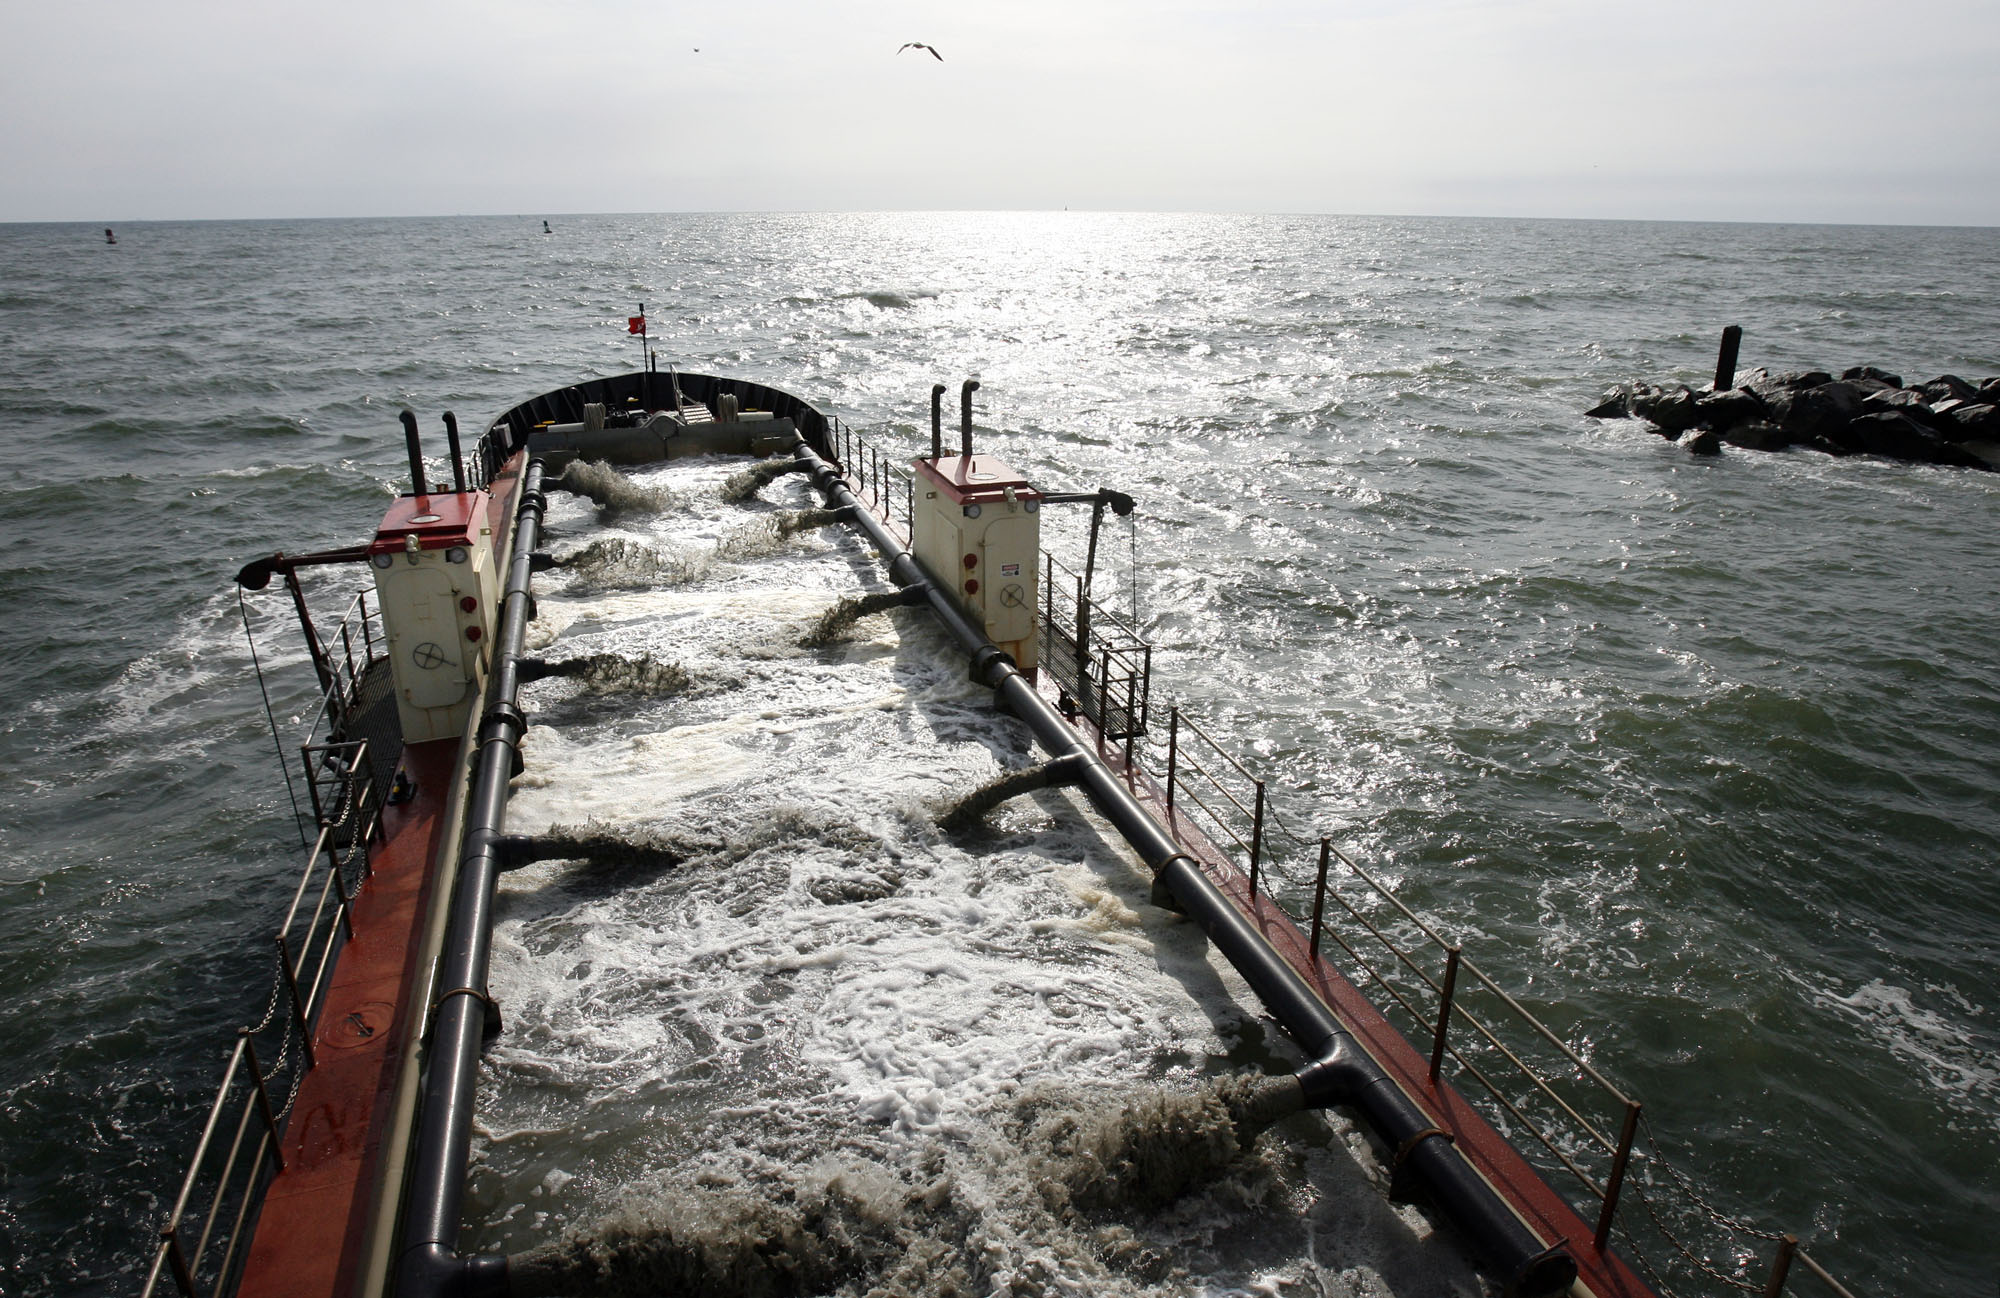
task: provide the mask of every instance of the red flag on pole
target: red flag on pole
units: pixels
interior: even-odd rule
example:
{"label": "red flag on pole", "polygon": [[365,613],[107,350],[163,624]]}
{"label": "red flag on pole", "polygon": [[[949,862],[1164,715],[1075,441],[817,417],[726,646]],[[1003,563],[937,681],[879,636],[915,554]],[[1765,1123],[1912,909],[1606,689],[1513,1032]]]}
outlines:
{"label": "red flag on pole", "polygon": [[642,335],[646,334],[646,318],[642,315],[628,317],[628,333]]}

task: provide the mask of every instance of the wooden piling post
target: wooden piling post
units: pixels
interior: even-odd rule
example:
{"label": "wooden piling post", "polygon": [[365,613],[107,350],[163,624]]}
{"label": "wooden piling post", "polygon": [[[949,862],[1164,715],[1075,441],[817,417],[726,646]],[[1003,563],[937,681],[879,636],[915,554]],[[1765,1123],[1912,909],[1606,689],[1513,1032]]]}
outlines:
{"label": "wooden piling post", "polygon": [[1734,377],[1743,329],[1737,325],[1726,326],[1722,334],[1713,386],[1715,392],[1728,391],[1734,387]]}

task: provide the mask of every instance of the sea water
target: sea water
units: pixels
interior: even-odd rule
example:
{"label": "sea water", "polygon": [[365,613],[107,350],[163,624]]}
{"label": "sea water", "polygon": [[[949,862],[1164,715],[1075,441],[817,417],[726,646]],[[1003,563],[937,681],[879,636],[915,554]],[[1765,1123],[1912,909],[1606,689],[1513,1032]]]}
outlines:
{"label": "sea water", "polygon": [[[1155,642],[1156,708],[1177,703],[1264,774],[1288,835],[1335,838],[1646,1107],[1649,1131],[1719,1213],[1794,1232],[1860,1294],[1991,1292],[2000,1191],[2000,1007],[1996,488],[1989,474],[1797,453],[1698,459],[1632,425],[1580,417],[1618,379],[1706,381],[1721,325],[1745,326],[1744,368],[1883,366],[1909,379],[2000,374],[2000,234],[1989,230],[1056,213],[555,217],[416,220],[128,225],[112,247],[84,226],[0,226],[0,413],[9,429],[0,728],[0,1289],[44,1295],[134,1287],[236,1026],[262,1013],[271,931],[300,854],[229,576],[250,557],[348,544],[366,534],[407,471],[395,415],[413,407],[438,450],[444,408],[474,428],[523,396],[641,363],[623,322],[644,303],[664,362],[785,387],[892,447],[925,445],[929,385],[978,377],[979,444],[1052,490],[1124,489],[1141,509],[1103,534],[1099,593]],[[1383,1200],[1378,1160],[1341,1119],[1297,1118],[1172,1202],[1051,1206],[1035,1133],[1297,1060],[1233,976],[1148,896],[1142,871],[1073,795],[1044,791],[1008,804],[972,835],[938,831],[936,809],[1034,754],[916,613],[871,613],[829,644],[801,644],[831,606],[883,583],[875,561],[838,531],[771,524],[815,503],[795,477],[725,501],[733,460],[636,473],[633,505],[610,518],[589,496],[556,496],[549,547],[578,564],[544,575],[535,653],[640,663],[540,681],[510,828],[673,836],[678,864],[541,862],[504,881],[492,981],[509,1025],[485,1057],[466,1244],[518,1251],[605,1228],[833,1203],[916,1232],[928,1257],[1001,1291],[1479,1293],[1481,1284],[1422,1213]],[[280,600],[250,602],[281,725],[305,706]],[[1758,1284],[1769,1253],[1754,1239],[1705,1260]],[[1080,557],[1084,515],[1049,510],[1049,548]],[[1683,1268],[1676,1293],[1718,1288]]]}

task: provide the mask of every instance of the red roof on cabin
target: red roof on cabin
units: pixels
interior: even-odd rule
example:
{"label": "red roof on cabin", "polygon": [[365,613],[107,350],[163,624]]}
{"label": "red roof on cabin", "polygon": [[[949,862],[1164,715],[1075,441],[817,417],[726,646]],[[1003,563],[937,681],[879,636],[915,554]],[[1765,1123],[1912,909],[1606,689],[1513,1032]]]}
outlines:
{"label": "red roof on cabin", "polygon": [[1040,499],[1041,493],[1017,472],[995,457],[985,456],[946,456],[936,461],[921,459],[915,462],[916,470],[927,483],[944,491],[949,498],[959,503],[1004,499],[1006,488],[1013,488],[1018,500]]}
{"label": "red roof on cabin", "polygon": [[406,547],[406,536],[417,535],[420,549],[432,550],[470,544],[479,526],[485,525],[487,494],[484,490],[462,493],[444,492],[418,496],[401,496],[390,506],[369,547],[369,553],[402,552]]}

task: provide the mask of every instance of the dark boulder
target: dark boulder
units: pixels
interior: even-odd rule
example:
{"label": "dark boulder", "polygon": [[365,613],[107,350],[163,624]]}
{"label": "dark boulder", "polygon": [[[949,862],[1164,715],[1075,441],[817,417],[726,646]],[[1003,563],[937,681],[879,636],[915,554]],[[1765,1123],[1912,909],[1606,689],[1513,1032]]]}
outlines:
{"label": "dark boulder", "polygon": [[1847,381],[1831,381],[1826,384],[1796,392],[1782,410],[1774,410],[1782,427],[1799,443],[1823,438],[1839,443],[1833,432],[1864,411],[1862,392]]}
{"label": "dark boulder", "polygon": [[2000,470],[2000,440],[1985,440],[1970,440],[1952,444],[1959,450],[1979,460],[1982,466],[1990,470]]}
{"label": "dark boulder", "polygon": [[1866,394],[1863,400],[1864,409],[1870,413],[1884,409],[1901,410],[1905,413],[1912,413],[1909,407],[1923,407],[1928,406],[1922,394],[1912,389],[1886,388]]}
{"label": "dark boulder", "polygon": [[1841,376],[1842,380],[1856,383],[1872,390],[1883,388],[1900,388],[1904,385],[1899,377],[1872,366],[1857,366],[1844,371]]}
{"label": "dark boulder", "polygon": [[1963,443],[1943,442],[1937,456],[1930,462],[1941,465],[1992,471],[1997,467],[1988,452],[2000,452],[2000,443],[1986,442],[1969,442]]}
{"label": "dark boulder", "polygon": [[1971,401],[1977,397],[1978,389],[1962,378],[1947,374],[1920,385],[1916,390],[1921,392],[1932,405],[1948,400]]}
{"label": "dark boulder", "polygon": [[1731,445],[1746,449],[1765,451],[1775,451],[1784,449],[1792,444],[1790,437],[1779,425],[1763,420],[1755,420],[1733,426],[1720,432],[1721,439]]}
{"label": "dark boulder", "polygon": [[1787,391],[1815,387],[1833,381],[1833,375],[1823,371],[1793,371],[1773,373],[1761,367],[1752,371],[1739,382],[1738,386],[1754,392],[1768,401],[1771,392],[1781,390]]}
{"label": "dark boulder", "polygon": [[1632,414],[1653,424],[1671,441],[1700,422],[1700,412],[1695,394],[1685,387],[1669,390],[1642,386],[1633,391],[1628,404]]}
{"label": "dark boulder", "polygon": [[1943,415],[1939,422],[1946,436],[1951,440],[2000,440],[2000,407],[1990,404],[1959,405]]}
{"label": "dark boulder", "polygon": [[1964,467],[1987,467],[1982,459],[1944,439],[1925,425],[1900,412],[1884,411],[1860,416],[1850,422],[1838,437],[1852,450],[1901,460]]}
{"label": "dark boulder", "polygon": [[1628,417],[1631,413],[1629,404],[1631,395],[1631,390],[1623,385],[1606,390],[1600,404],[1585,412],[1587,417],[1604,419]]}
{"label": "dark boulder", "polygon": [[1978,400],[1989,403],[2000,402],[2000,377],[1987,378],[1979,385],[1978,394]]}
{"label": "dark boulder", "polygon": [[1905,459],[1927,459],[1931,448],[1941,441],[1929,429],[1900,413],[1889,411],[1857,415],[1839,428],[1827,430],[1829,437],[1852,453],[1868,454]]}
{"label": "dark boulder", "polygon": [[1743,424],[1764,420],[1770,413],[1767,403],[1753,392],[1738,389],[1702,395],[1697,400],[1700,426],[1720,432],[1724,432]]}
{"label": "dark boulder", "polygon": [[1845,457],[1855,452],[1823,435],[1812,435],[1795,439],[1792,445],[1816,451],[1834,457]]}
{"label": "dark boulder", "polygon": [[1704,430],[1690,438],[1686,447],[1693,455],[1706,457],[1721,455],[1721,437],[1713,430]]}

